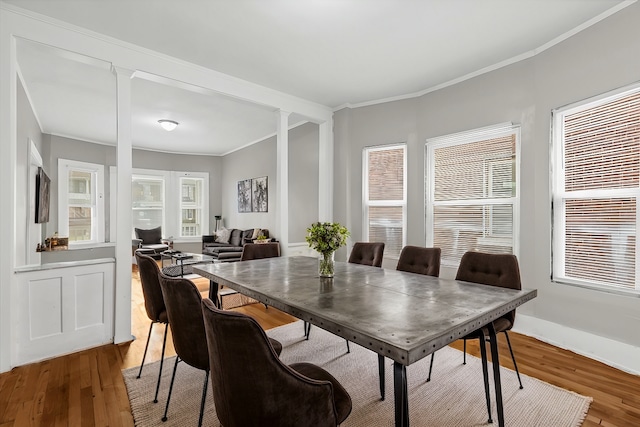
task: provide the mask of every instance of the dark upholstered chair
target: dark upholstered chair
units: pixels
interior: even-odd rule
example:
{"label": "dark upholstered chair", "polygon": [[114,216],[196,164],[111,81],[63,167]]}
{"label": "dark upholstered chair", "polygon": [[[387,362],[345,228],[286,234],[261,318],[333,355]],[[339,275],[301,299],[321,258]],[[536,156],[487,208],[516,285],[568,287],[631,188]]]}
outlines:
{"label": "dark upholstered chair", "polygon": [[[167,313],[171,325],[174,347],[177,355],[173,371],[164,414],[162,420],[166,421],[176,371],[179,361],[183,361],[194,367],[205,371],[205,376],[202,395],[199,422],[198,426],[202,426],[203,413],[210,369],[201,304],[202,299],[199,291],[193,282],[187,279],[170,277],[160,274],[160,283],[163,295],[166,302]],[[278,355],[282,350],[282,346],[277,340],[271,340],[271,344]]]}
{"label": "dark upholstered chair", "polygon": [[316,365],[305,363],[283,364],[264,331],[254,319],[243,314],[231,311],[218,310],[210,299],[204,299],[202,305],[209,353],[216,413],[222,426],[229,427],[259,426],[300,427],[313,427],[336,426],[344,421],[352,410],[351,398],[339,382],[329,373]]}
{"label": "dark upholstered chair", "polygon": [[154,403],[157,403],[157,399],[163,366],[168,327],[168,319],[159,280],[160,270],[156,261],[152,258],[146,255],[139,253],[135,253],[144,299],[146,312],[151,322],[147,341],[143,355],[143,358],[137,378],[140,378],[144,364],[154,324],[161,323],[165,325],[165,329],[158,377],[154,399]]}
{"label": "dark upholstered chair", "polygon": [[354,244],[348,260],[349,263],[353,263],[378,267],[382,266],[385,243],[383,242],[356,242]]}
{"label": "dark upholstered chair", "polygon": [[173,278],[160,274],[160,284],[166,305],[168,317],[171,324],[173,343],[177,355],[175,360],[170,387],[167,398],[164,415],[161,421],[166,421],[169,406],[178,363],[182,360],[191,366],[205,371],[205,375],[201,400],[199,426],[201,426],[208,382],[209,370],[209,361],[202,312],[200,308],[201,296],[199,290],[190,280],[182,278]]}
{"label": "dark upholstered chair", "polygon": [[241,257],[241,261],[260,259],[275,257],[280,257],[280,248],[278,242],[271,242],[269,243],[260,243],[262,244],[253,243],[245,244],[243,248]]}
{"label": "dark upholstered chair", "polygon": [[402,249],[396,269],[398,270],[437,277],[439,276],[441,251],[441,248],[429,248],[414,246],[406,246]]}
{"label": "dark upholstered chair", "polygon": [[138,249],[143,249],[149,252],[152,252],[154,257],[159,257],[162,252],[169,249],[168,241],[162,238],[162,230],[160,226],[153,229],[144,229],[134,228],[136,238],[132,241],[138,244]]}
{"label": "dark upholstered chair", "polygon": [[[471,251],[464,253],[457,271],[456,280],[519,290],[521,289],[521,282],[518,262],[515,255],[507,254],[492,254]],[[489,413],[489,422],[491,422],[490,401],[488,383],[488,373],[485,343],[489,336],[489,328],[486,326],[468,334],[464,338],[463,364],[466,364],[466,339],[479,339],[483,368],[487,406]],[[496,333],[504,332],[521,390],[523,388],[513,351],[507,331],[512,329],[515,319],[515,310],[514,310],[493,321],[493,325]],[[434,354],[433,353],[427,382],[430,380]]]}

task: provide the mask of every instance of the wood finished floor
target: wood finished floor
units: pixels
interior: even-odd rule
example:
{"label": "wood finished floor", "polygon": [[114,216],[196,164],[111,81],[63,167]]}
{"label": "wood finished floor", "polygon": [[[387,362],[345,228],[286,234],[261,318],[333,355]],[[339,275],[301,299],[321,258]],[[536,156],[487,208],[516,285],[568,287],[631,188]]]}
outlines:
{"label": "wood finished floor", "polygon": [[[132,333],[139,339],[120,345],[107,345],[41,362],[18,367],[0,376],[0,427],[20,426],[133,426],[133,421],[121,370],[140,365],[149,328],[137,272],[132,273]],[[583,426],[640,426],[640,378],[587,358],[522,335],[510,333],[520,372],[566,389],[595,398]],[[259,303],[235,309],[255,317],[266,330],[291,322],[294,318],[273,308],[266,309]],[[159,360],[164,329],[162,325],[155,325],[147,356],[147,362]],[[500,336],[501,364],[512,367],[504,335]],[[208,280],[201,279],[194,281],[206,297]],[[468,342],[469,354],[479,355],[478,343]],[[176,354],[168,336],[167,356]],[[462,350],[462,342],[456,342],[452,346]],[[436,371],[433,380],[438,380]]]}

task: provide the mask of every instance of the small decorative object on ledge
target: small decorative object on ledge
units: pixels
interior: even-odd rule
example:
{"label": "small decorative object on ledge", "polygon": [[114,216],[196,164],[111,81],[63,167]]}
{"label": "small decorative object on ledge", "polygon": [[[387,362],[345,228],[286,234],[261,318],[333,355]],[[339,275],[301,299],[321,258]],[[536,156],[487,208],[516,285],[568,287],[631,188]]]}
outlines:
{"label": "small decorative object on ledge", "polygon": [[336,250],[345,245],[350,234],[347,228],[338,223],[320,222],[315,222],[307,230],[307,234],[306,240],[310,247],[319,253],[319,273],[320,277],[334,277],[334,254]]}

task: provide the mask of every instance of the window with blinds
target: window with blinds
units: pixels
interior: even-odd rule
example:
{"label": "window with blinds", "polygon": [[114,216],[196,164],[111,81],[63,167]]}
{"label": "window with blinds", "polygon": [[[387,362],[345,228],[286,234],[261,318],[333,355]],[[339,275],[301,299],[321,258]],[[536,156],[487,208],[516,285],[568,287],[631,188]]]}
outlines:
{"label": "window with blinds", "polygon": [[401,143],[396,145],[364,148],[364,183],[363,187],[364,233],[366,239],[371,242],[385,242],[385,257],[397,258],[405,243],[406,217],[406,145]]}
{"label": "window with blinds", "polygon": [[471,250],[493,253],[516,253],[517,210],[518,206],[517,154],[519,150],[519,128],[508,123],[463,133],[427,140],[425,169],[427,246],[442,248],[441,264],[456,268],[463,254]]}
{"label": "window with blinds", "polygon": [[553,249],[553,280],[601,287],[640,291],[636,262],[637,252],[636,234],[638,218],[637,203],[640,184],[640,87],[636,86],[553,111]]}

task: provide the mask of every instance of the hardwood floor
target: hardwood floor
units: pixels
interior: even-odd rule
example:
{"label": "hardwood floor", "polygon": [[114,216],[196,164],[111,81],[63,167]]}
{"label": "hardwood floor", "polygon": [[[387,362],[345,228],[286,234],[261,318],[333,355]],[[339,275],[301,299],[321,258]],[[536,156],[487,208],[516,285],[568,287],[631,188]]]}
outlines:
{"label": "hardwood floor", "polygon": [[[121,370],[140,365],[149,328],[137,272],[132,273],[132,332],[139,339],[120,345],[108,345],[37,363],[18,367],[0,376],[0,427],[20,426],[133,426],[133,421]],[[509,333],[520,372],[583,395],[592,396],[594,400],[583,426],[640,426],[640,378],[587,358],[516,333]],[[266,330],[296,320],[290,316],[273,308],[266,309],[260,303],[234,309],[255,317]],[[164,330],[162,325],[154,325],[146,363],[159,360]],[[501,365],[512,368],[512,364],[503,334],[500,334]],[[479,355],[478,341],[470,341],[466,347],[470,354]],[[206,297],[208,281],[201,279],[194,281]],[[170,356],[176,354],[168,336],[166,353]],[[452,346],[462,350],[462,342],[456,342]],[[438,380],[438,373],[434,372],[434,380]]]}

